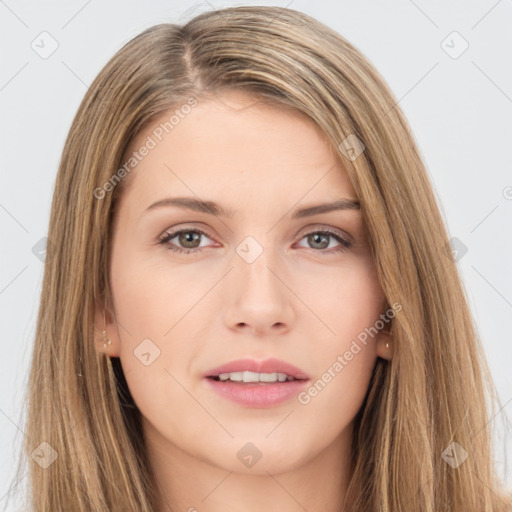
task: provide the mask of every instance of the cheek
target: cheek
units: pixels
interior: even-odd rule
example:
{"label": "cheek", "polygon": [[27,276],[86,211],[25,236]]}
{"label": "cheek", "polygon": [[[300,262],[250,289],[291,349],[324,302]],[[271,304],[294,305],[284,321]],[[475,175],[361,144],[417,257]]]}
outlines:
{"label": "cheek", "polygon": [[[196,358],[198,347],[196,334],[201,321],[205,321],[205,311],[200,302],[214,276],[210,276],[206,282],[190,272],[184,273],[174,267],[162,265],[162,257],[157,261],[135,251],[117,251],[112,257],[111,284],[120,342],[120,357],[127,382],[134,400],[141,411],[149,416],[160,415],[169,409],[169,403],[177,403],[183,400],[185,394],[177,382],[184,383],[190,371],[191,363]],[[176,418],[169,414],[168,420],[170,425]]]}
{"label": "cheek", "polygon": [[311,319],[316,322],[323,337],[333,349],[339,350],[343,348],[344,344],[375,323],[381,311],[384,296],[378,280],[377,272],[372,260],[367,254],[362,255],[352,255],[342,259],[338,265],[322,266],[295,269],[294,274],[296,279],[292,288],[312,312]]}
{"label": "cheek", "polygon": [[316,283],[323,286],[309,286],[303,289],[304,296],[308,298],[307,303],[322,321],[316,320],[323,335],[316,339],[315,349],[312,355],[317,369],[313,384],[300,403],[310,409],[310,413],[326,421],[330,418],[337,425],[354,416],[361,405],[367,390],[376,361],[376,336],[375,325],[382,311],[383,295],[375,268],[370,258],[365,257],[331,270],[328,276],[317,276]]}
{"label": "cheek", "polygon": [[328,292],[326,299],[317,290],[311,297],[318,306],[318,311],[323,314],[322,318],[329,327],[321,338],[316,340],[315,349],[311,356],[317,370],[310,386],[297,398],[306,418],[314,418],[311,435],[320,424],[326,439],[333,439],[351,423],[361,407],[367,392],[377,357],[376,353],[375,332],[372,328],[381,314],[382,297],[374,272],[368,268],[355,268],[345,274],[342,280],[326,285]]}
{"label": "cheek", "polygon": [[132,338],[132,342],[148,337],[152,337],[164,340],[172,336],[164,337],[197,302],[207,289],[207,284],[199,278],[169,264],[165,265],[165,253],[160,254],[158,261],[143,253],[126,251],[126,257],[122,257],[120,250],[118,254],[113,253],[111,275],[111,283],[117,320],[125,328],[120,330],[121,340]]}

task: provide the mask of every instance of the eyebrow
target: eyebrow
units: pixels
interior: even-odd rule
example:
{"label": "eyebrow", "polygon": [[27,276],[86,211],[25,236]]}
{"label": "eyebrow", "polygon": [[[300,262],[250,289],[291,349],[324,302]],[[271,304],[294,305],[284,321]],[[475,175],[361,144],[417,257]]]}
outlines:
{"label": "eyebrow", "polygon": [[[158,208],[175,206],[203,213],[230,218],[234,216],[235,212],[231,209],[226,209],[219,204],[213,201],[203,200],[191,197],[170,197],[157,201],[146,208],[145,212],[153,210]],[[295,211],[292,215],[291,219],[296,219],[339,210],[360,210],[360,202],[353,200],[344,198],[332,202],[309,206]]]}

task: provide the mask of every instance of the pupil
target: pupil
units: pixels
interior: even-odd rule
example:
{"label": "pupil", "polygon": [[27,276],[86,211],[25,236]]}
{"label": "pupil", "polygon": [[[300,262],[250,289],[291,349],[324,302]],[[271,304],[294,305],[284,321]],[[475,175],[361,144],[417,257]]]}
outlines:
{"label": "pupil", "polygon": [[185,232],[180,234],[180,243],[186,247],[189,248],[194,248],[198,246],[196,245],[191,245],[193,246],[186,245],[192,242],[197,242],[199,239],[200,234],[195,232]]}
{"label": "pupil", "polygon": [[[315,243],[319,243],[323,246],[320,248],[324,249],[328,247],[328,236],[327,236],[323,234],[317,234],[319,233],[315,234],[309,235],[310,243],[312,240],[312,243],[317,244]],[[324,242],[319,242],[319,239],[324,239]]]}

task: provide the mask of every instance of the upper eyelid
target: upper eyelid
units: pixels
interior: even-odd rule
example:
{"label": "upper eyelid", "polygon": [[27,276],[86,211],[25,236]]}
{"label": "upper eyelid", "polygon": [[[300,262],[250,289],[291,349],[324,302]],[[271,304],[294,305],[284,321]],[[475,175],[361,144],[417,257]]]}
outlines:
{"label": "upper eyelid", "polygon": [[183,232],[196,231],[212,239],[214,239],[215,238],[211,235],[210,235],[206,229],[194,227],[183,227],[185,228],[180,228],[175,230],[170,228],[164,231],[159,237],[160,239],[165,238],[168,236],[172,235],[171,239],[172,238],[173,238],[177,235]]}

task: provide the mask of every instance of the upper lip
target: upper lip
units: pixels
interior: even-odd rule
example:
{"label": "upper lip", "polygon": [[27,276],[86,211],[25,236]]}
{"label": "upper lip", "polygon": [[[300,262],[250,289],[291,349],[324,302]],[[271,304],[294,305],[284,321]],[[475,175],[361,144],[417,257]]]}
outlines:
{"label": "upper lip", "polygon": [[260,361],[252,359],[241,359],[235,360],[214,368],[205,373],[203,377],[216,377],[223,373],[227,373],[247,371],[258,373],[283,373],[296,379],[309,379],[309,376],[303,371],[291,364],[275,358],[271,358]]}

